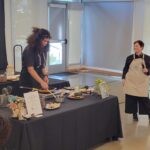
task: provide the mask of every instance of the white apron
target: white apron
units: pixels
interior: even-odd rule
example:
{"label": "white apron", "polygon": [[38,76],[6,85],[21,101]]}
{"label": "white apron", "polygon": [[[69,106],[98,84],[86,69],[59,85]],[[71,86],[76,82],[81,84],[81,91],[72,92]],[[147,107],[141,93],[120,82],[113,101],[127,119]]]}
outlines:
{"label": "white apron", "polygon": [[126,75],[125,79],[124,90],[125,94],[126,94],[134,96],[143,97],[148,97],[149,78],[148,76],[144,74],[142,70],[143,70],[143,67],[142,66],[146,67],[145,64],[144,58],[144,54],[143,53],[143,58],[139,58],[135,59],[135,55],[134,54],[134,58],[129,67],[128,73]]}

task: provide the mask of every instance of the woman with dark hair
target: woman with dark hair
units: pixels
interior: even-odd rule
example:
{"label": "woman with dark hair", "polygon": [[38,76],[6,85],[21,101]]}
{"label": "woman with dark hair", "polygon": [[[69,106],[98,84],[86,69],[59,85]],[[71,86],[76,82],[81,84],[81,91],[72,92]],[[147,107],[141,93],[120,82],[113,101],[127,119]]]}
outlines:
{"label": "woman with dark hair", "polygon": [[132,113],[133,115],[133,120],[138,121],[138,118],[137,113],[139,109],[139,114],[148,114],[150,120],[150,104],[148,96],[149,74],[150,76],[150,56],[147,55],[142,52],[144,47],[144,45],[143,41],[139,40],[138,40],[134,42],[134,51],[135,53],[127,57],[125,65],[123,71],[122,79],[125,95],[125,112],[128,113]]}
{"label": "woman with dark hair", "polygon": [[28,44],[27,46],[23,52],[22,61],[22,68],[20,76],[20,85],[23,86],[34,88],[37,88],[48,89],[48,76],[45,68],[46,64],[47,53],[49,48],[49,41],[51,38],[51,36],[48,30],[40,28],[33,28],[32,34],[27,38],[27,42]]}

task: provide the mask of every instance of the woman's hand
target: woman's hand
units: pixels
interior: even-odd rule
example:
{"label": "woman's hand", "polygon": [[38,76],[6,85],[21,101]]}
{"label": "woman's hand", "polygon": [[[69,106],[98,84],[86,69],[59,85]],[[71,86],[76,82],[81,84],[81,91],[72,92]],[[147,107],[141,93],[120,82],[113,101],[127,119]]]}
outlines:
{"label": "woman's hand", "polygon": [[[33,67],[34,66],[31,66],[27,68],[28,71],[33,78],[41,85],[42,89],[47,90],[48,88],[48,83],[41,78],[37,73]],[[46,80],[47,80],[47,79],[46,78]]]}
{"label": "woman's hand", "polygon": [[143,73],[146,74],[148,73],[148,69],[147,68],[143,68]]}
{"label": "woman's hand", "polygon": [[45,76],[43,80],[48,84],[49,82],[48,76]]}
{"label": "woman's hand", "polygon": [[48,83],[47,83],[44,81],[43,80],[40,84],[42,88],[42,89],[46,90],[50,87],[48,87]]}
{"label": "woman's hand", "polygon": [[124,87],[125,83],[125,79],[122,79],[122,84]]}

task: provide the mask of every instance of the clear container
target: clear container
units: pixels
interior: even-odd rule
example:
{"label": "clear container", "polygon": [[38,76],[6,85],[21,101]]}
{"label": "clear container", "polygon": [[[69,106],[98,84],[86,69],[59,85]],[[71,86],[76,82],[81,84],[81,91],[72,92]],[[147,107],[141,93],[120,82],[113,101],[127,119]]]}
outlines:
{"label": "clear container", "polygon": [[6,107],[8,103],[8,99],[6,95],[0,95],[0,107]]}
{"label": "clear container", "polygon": [[15,75],[14,74],[14,69],[13,65],[8,65],[6,71],[7,72],[7,76]]}
{"label": "clear container", "polygon": [[44,109],[46,104],[45,101],[46,99],[45,94],[39,94],[41,106],[43,110]]}
{"label": "clear container", "polygon": [[6,72],[0,72],[0,82],[6,82],[7,80]]}
{"label": "clear container", "polygon": [[55,101],[59,103],[63,103],[64,101],[64,96],[60,95],[56,95],[55,100]]}

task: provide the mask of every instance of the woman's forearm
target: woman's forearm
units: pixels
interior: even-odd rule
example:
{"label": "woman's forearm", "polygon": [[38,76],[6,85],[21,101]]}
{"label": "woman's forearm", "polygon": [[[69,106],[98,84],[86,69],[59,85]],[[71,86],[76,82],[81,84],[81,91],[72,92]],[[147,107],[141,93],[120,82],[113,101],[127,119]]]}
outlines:
{"label": "woman's forearm", "polygon": [[31,76],[40,84],[43,82],[44,82],[41,77],[40,77],[32,66],[31,66],[27,68],[28,71]]}

